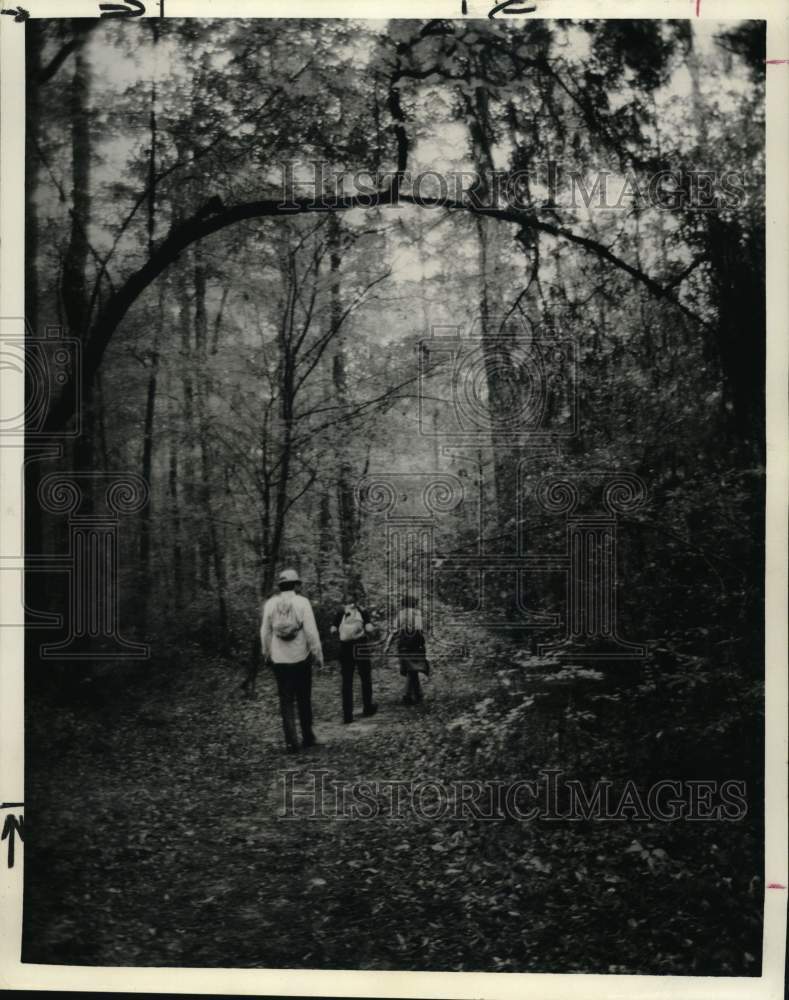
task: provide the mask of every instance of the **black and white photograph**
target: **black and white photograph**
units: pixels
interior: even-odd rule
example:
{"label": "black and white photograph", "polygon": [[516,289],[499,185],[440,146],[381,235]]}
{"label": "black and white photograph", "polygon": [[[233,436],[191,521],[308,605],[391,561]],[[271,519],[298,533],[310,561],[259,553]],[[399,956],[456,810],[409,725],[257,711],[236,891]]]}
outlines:
{"label": "black and white photograph", "polygon": [[[90,16],[38,16],[32,8],[3,10],[3,34],[24,52],[24,87],[16,97],[23,184],[4,197],[23,227],[23,298],[0,316],[2,385],[24,381],[24,397],[0,421],[4,487],[19,500],[24,543],[0,553],[0,581],[21,608],[1,630],[21,674],[19,785],[2,787],[2,877],[21,879],[20,968],[105,969],[158,969],[171,990],[184,989],[171,970],[289,970],[297,994],[301,972],[419,973],[577,974],[646,977],[737,979],[754,998],[782,995],[765,963],[785,963],[765,942],[767,909],[785,930],[786,848],[766,852],[766,823],[785,837],[785,622],[766,619],[769,578],[780,587],[785,523],[770,545],[766,511],[785,522],[785,425],[770,431],[768,395],[785,394],[785,346],[768,353],[767,86],[789,92],[789,51],[771,56],[767,19],[725,18],[692,1],[682,17],[554,17],[530,4],[460,5],[450,18],[388,16],[255,16],[176,16],[153,4],[100,4]],[[767,796],[765,758],[778,751],[777,790]]]}

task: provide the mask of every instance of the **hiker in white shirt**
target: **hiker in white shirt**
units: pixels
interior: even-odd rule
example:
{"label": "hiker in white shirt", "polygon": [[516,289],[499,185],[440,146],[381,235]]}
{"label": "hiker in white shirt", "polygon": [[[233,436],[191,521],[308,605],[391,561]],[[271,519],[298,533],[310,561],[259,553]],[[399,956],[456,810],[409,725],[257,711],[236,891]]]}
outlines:
{"label": "hiker in white shirt", "polygon": [[260,634],[263,657],[271,662],[277,683],[286,746],[289,752],[295,752],[298,748],[296,732],[294,706],[298,709],[303,748],[307,748],[317,743],[312,728],[311,688],[312,684],[312,663],[319,667],[323,667],[323,654],[319,635],[311,605],[308,599],[295,591],[301,582],[298,573],[291,568],[281,572],[278,582],[279,592],[264,603]]}

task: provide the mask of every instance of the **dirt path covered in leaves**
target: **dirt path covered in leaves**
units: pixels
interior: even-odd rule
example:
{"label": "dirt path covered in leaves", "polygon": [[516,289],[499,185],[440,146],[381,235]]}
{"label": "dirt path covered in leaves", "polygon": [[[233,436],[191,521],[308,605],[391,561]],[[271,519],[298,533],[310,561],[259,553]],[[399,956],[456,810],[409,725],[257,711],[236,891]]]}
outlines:
{"label": "dirt path covered in leaves", "polygon": [[[537,768],[559,763],[567,769],[584,762],[546,705],[526,721],[533,758],[505,759],[498,771],[481,766],[470,723],[480,704],[503,695],[501,676],[488,664],[442,665],[427,687],[425,704],[410,709],[400,703],[401,681],[395,670],[375,670],[377,716],[342,725],[338,672],[317,674],[314,686],[315,730],[321,745],[293,757],[284,751],[273,680],[263,672],[255,701],[243,700],[238,691],[240,672],[229,663],[200,661],[176,674],[147,677],[107,701],[106,691],[77,705],[42,696],[29,713],[25,923],[25,961],[107,965],[702,973],[713,969],[758,974],[758,898],[734,930],[731,868],[749,833],[735,824],[715,824],[713,832],[678,824],[489,822],[382,815],[367,820],[308,819],[309,801],[299,799],[290,818],[283,818],[283,783],[307,788],[321,769],[329,782],[416,781],[536,775]],[[719,928],[709,914],[723,908]],[[603,754],[596,775],[612,762]],[[704,894],[690,891],[706,879]]]}
{"label": "dirt path covered in leaves", "polygon": [[32,724],[37,736],[30,740],[29,840],[27,882],[31,916],[26,928],[29,960],[99,964],[281,966],[315,963],[381,964],[382,948],[354,931],[397,897],[375,876],[398,873],[396,846],[386,830],[328,820],[306,823],[281,818],[285,777],[309,787],[312,771],[329,770],[329,779],[352,782],[370,776],[370,763],[381,778],[411,777],[439,722],[431,702],[410,710],[400,704],[401,682],[395,671],[376,671],[377,716],[342,725],[338,673],[329,671],[315,676],[313,699],[319,746],[295,756],[285,754],[273,680],[262,672],[254,701],[243,700],[237,690],[238,675],[217,664],[205,664],[167,682],[168,700],[138,691],[106,705],[59,706],[46,730]]}

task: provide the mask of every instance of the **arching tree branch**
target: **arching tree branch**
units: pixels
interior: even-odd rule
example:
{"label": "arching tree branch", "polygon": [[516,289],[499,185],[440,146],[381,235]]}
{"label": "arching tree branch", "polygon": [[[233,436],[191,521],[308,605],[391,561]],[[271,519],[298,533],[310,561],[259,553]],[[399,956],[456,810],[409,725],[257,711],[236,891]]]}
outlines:
{"label": "arching tree branch", "polygon": [[[371,194],[330,198],[319,205],[310,197],[288,201],[264,199],[227,207],[215,196],[190,218],[173,228],[145,263],[129,277],[106,302],[92,325],[83,356],[83,380],[89,382],[97,370],[112,336],[131,306],[152,282],[191,245],[225,228],[249,219],[289,217],[321,211],[349,211],[355,208],[391,207],[402,203],[489,216],[525,228],[541,231],[580,247],[629,275],[657,297],[668,300],[690,318],[703,325],[705,321],[671,295],[676,279],[664,286],[640,269],[623,260],[599,242],[552,223],[540,220],[535,214],[512,208],[485,207],[471,201],[465,202],[454,199],[415,198],[392,189]],[[73,398],[67,393],[50,409],[46,428],[53,431],[62,428],[72,416],[75,408]]]}

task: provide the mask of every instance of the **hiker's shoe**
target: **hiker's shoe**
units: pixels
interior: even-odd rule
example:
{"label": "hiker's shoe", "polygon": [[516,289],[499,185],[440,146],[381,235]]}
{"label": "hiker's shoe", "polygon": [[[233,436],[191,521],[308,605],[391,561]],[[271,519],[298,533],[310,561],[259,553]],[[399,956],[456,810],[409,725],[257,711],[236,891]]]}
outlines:
{"label": "hiker's shoe", "polygon": [[350,724],[354,721],[352,716],[351,718],[344,718],[343,720],[343,724]]}
{"label": "hiker's shoe", "polygon": [[294,754],[298,752],[298,747],[294,745],[286,745],[285,752],[289,754]]}
{"label": "hiker's shoe", "polygon": [[302,745],[303,749],[308,749],[320,746],[320,743],[313,737],[310,741],[304,741]]}
{"label": "hiker's shoe", "polygon": [[402,699],[402,703],[405,705],[409,705],[409,706],[414,704],[413,700],[410,695],[404,695]]}
{"label": "hiker's shoe", "polygon": [[377,713],[378,708],[377,704],[373,704],[368,708],[364,709],[362,714],[366,717],[372,716]]}

